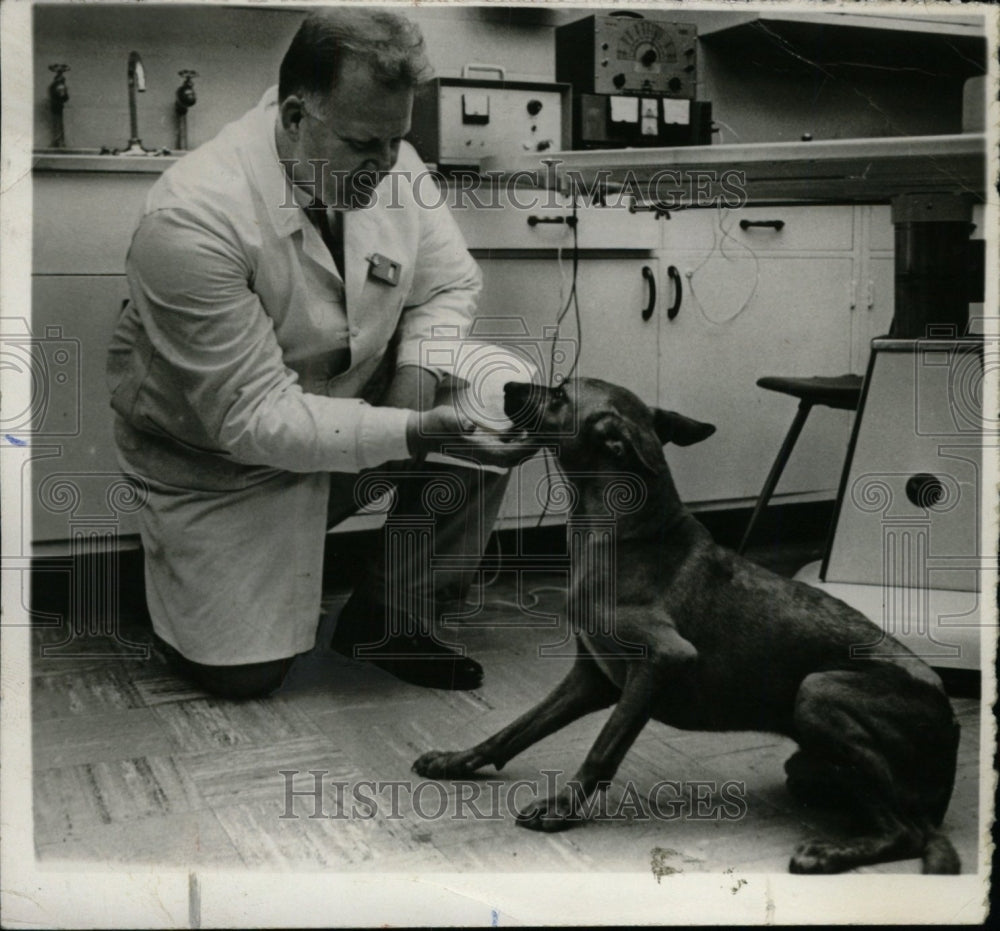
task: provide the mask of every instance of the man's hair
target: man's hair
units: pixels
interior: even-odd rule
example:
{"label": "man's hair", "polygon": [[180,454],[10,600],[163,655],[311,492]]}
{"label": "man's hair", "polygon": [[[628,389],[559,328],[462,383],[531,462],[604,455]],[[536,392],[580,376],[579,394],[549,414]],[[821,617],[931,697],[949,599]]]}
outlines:
{"label": "man's hair", "polygon": [[282,61],[279,73],[279,102],[292,95],[315,94],[326,95],[332,91],[339,77],[341,64],[345,56],[355,56],[369,67],[375,80],[390,89],[413,88],[428,80],[432,74],[420,28],[403,16],[382,10],[338,7],[318,10],[309,14],[301,24]]}

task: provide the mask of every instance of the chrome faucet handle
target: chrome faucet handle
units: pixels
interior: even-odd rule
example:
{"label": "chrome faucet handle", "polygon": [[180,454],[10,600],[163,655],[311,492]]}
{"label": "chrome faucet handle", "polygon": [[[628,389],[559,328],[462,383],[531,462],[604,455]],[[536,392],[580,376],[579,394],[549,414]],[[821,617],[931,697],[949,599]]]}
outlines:
{"label": "chrome faucet handle", "polygon": [[194,105],[197,101],[197,95],[193,83],[193,78],[198,77],[198,72],[190,69],[182,69],[178,73],[184,80],[182,84],[177,88],[176,95],[176,100],[178,112],[182,112]]}
{"label": "chrome faucet handle", "polygon": [[175,110],[177,117],[177,148],[182,151],[187,150],[188,146],[187,121],[187,114],[190,107],[194,106],[197,101],[197,95],[193,83],[193,78],[198,76],[197,72],[191,69],[182,69],[178,73],[184,80],[175,93]]}
{"label": "chrome faucet handle", "polygon": [[49,68],[55,75],[49,87],[49,95],[53,108],[61,109],[62,105],[69,100],[69,94],[64,73],[71,69],[65,64],[50,64]]}

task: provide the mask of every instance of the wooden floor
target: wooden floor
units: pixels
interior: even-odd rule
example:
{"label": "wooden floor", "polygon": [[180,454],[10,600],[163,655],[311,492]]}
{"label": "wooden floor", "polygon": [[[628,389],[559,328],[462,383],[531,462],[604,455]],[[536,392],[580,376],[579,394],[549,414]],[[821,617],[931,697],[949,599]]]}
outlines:
{"label": "wooden floor", "polygon": [[[467,747],[504,725],[544,695],[570,664],[568,656],[539,656],[541,646],[559,643],[556,616],[564,599],[553,579],[532,578],[517,610],[514,580],[503,576],[484,593],[484,609],[455,635],[486,668],[485,686],[475,693],[452,693],[415,688],[319,647],[298,662],[284,688],[271,699],[238,703],[212,699],[175,676],[141,618],[121,618],[120,634],[148,656],[127,656],[130,648],[108,636],[65,643],[65,628],[40,626],[34,631],[33,736],[36,854],[41,861],[341,870],[636,871],[785,871],[793,846],[806,838],[843,831],[835,814],[802,807],[785,791],[782,764],[794,747],[789,740],[763,733],[709,734],[680,732],[655,723],[647,726],[626,758],[607,800],[608,817],[563,834],[545,835],[515,828],[511,810],[546,785],[544,770],[571,776],[609,712],[596,713],[529,749],[498,774],[487,772],[479,782],[427,784],[409,771],[412,761],[427,749]],[[979,703],[971,699],[953,701],[963,726],[958,779],[945,826],[967,869],[974,872],[977,861]],[[320,644],[345,595],[334,591],[329,598]],[[664,779],[682,784],[660,789],[658,812],[649,811],[649,792]],[[913,859],[865,871],[919,872]],[[316,811],[315,777],[323,790]]]}

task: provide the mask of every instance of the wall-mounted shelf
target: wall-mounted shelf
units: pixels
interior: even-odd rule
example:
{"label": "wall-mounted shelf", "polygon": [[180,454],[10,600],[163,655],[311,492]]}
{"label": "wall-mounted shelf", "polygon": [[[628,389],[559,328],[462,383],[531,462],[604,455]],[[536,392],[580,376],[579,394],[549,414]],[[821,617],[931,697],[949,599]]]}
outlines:
{"label": "wall-mounted shelf", "polygon": [[141,157],[100,154],[99,149],[68,149],[63,151],[53,150],[34,151],[32,158],[32,171],[98,172],[121,173],[162,173],[186,152],[176,151],[168,156],[157,156]]}

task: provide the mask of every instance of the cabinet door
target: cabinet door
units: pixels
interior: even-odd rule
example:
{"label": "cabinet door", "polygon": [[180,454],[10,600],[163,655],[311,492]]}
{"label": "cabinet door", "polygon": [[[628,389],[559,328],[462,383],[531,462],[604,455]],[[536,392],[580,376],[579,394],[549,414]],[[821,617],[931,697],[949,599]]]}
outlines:
{"label": "cabinet door", "polygon": [[[865,213],[866,237],[863,257],[865,264],[861,277],[862,287],[855,319],[853,346],[855,370],[863,372],[867,366],[871,350],[871,341],[876,338],[886,336],[889,332],[895,310],[894,297],[895,275],[895,231],[891,218],[892,208],[887,205],[875,205],[856,208]],[[970,333],[983,332],[984,303],[972,302],[969,306]],[[971,240],[984,238],[985,221],[982,205],[973,207]]]}
{"label": "cabinet door", "polygon": [[[574,306],[569,308],[559,329],[555,373],[566,376],[578,356],[574,375],[603,378],[624,385],[652,405],[658,396],[658,344],[662,313],[662,294],[657,295],[657,307],[644,319],[660,274],[657,260],[646,258],[585,258],[579,262],[577,285],[579,321]],[[571,284],[571,262],[566,256],[561,266],[550,254],[546,257],[480,258],[485,281],[476,329],[486,340],[521,342],[541,360],[542,377],[548,378],[552,330],[567,301]],[[541,516],[546,498],[547,479],[544,458],[539,457],[524,464],[513,477],[501,516],[505,523]],[[550,508],[549,513],[562,520],[564,513]],[[493,337],[496,332],[511,335]]]}
{"label": "cabinet door", "polygon": [[66,540],[84,533],[103,537],[139,532],[127,487],[123,486],[113,441],[112,416],[105,379],[106,352],[123,300],[129,295],[125,276],[65,276],[34,276],[30,349],[35,359],[37,418],[33,440],[31,495],[33,503],[32,541]]}
{"label": "cabinet door", "polygon": [[37,275],[63,274],[84,275],[118,275],[124,272],[125,259],[134,230],[142,214],[145,200],[151,187],[160,176],[152,173],[133,174],[114,172],[36,172],[33,176],[33,273]]}
{"label": "cabinet door", "polygon": [[[661,324],[660,405],[717,425],[717,433],[704,443],[685,449],[667,448],[668,456],[681,497],[692,502],[749,501],[757,496],[797,408],[797,400],[756,387],[757,378],[767,375],[804,376],[844,374],[851,370],[851,288],[854,261],[851,208],[833,208],[826,241],[822,214],[801,214],[802,208],[762,211],[788,217],[786,231],[804,231],[794,242],[771,229],[752,227],[741,234],[744,247],[731,235],[727,244],[704,251],[670,250],[662,261],[678,269],[684,293],[677,317]],[[848,442],[849,414],[814,407],[775,494],[835,493]],[[699,217],[680,217],[701,224],[716,222],[707,210]],[[679,226],[672,230],[671,243],[684,242]]]}
{"label": "cabinet door", "polygon": [[894,312],[894,228],[891,221],[891,207],[879,205],[857,207],[864,214],[863,227],[867,231],[858,291],[858,300],[853,319],[852,340],[852,369],[863,374],[868,365],[872,339],[888,335]]}

